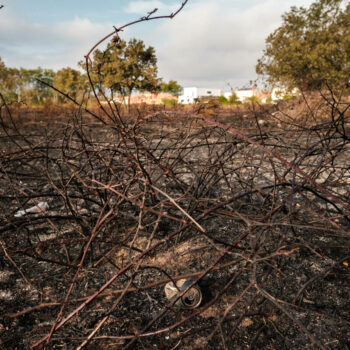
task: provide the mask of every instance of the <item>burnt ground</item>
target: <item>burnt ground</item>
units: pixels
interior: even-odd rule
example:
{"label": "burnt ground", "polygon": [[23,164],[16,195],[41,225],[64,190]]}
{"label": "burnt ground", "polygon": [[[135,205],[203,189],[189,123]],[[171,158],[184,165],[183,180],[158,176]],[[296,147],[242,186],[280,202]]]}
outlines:
{"label": "burnt ground", "polygon": [[[125,119],[125,124],[104,117],[106,125],[73,109],[47,115],[47,111],[13,110],[10,115],[2,108],[0,174],[0,349],[48,348],[53,349],[272,349],[331,349],[348,350],[350,346],[350,328],[349,159],[348,135],[332,120],[307,118],[308,109],[283,105],[281,110],[263,110],[259,108],[214,110],[202,108],[202,119],[183,110],[173,112],[149,111],[147,117]],[[201,305],[194,309],[180,308],[166,298],[163,287],[168,281],[196,277],[204,297]],[[17,216],[18,212],[32,207],[44,201],[49,206],[41,211]],[[243,136],[225,128],[215,121],[236,128]],[[319,108],[323,115],[333,111]]]}

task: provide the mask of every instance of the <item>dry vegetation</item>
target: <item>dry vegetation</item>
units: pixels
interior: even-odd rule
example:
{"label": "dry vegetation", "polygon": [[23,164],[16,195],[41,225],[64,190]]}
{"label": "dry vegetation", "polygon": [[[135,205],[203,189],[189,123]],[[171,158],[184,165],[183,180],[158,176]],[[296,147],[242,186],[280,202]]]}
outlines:
{"label": "dry vegetation", "polygon": [[[216,106],[197,106],[192,110],[137,107],[129,113],[108,105],[89,114],[77,108],[36,110],[1,105],[0,215],[0,347],[18,349],[30,347],[108,349],[128,348],[133,349],[344,349],[350,348],[349,277],[350,250],[349,241],[349,157],[348,102],[329,93],[325,96],[308,96],[268,107],[254,105],[221,109]],[[198,309],[180,309],[165,297],[164,286],[167,282],[194,276],[203,293],[203,301]],[[15,214],[41,202],[48,202],[48,209],[37,213]]]}
{"label": "dry vegetation", "polygon": [[[75,101],[75,107],[59,108],[52,104],[36,109],[10,105],[0,95],[0,347],[6,349],[42,348],[51,349],[332,349],[350,350],[349,268],[350,260],[349,229],[350,225],[349,100],[330,91],[300,97],[272,106],[251,105],[222,108],[214,104],[199,105],[189,108],[168,109],[161,107],[134,106],[131,110],[101,100],[101,91],[95,95],[98,106],[87,109]],[[203,302],[196,308],[178,308],[178,300],[186,298],[194,285],[202,290]],[[163,287],[168,283],[190,278],[190,285],[169,301]],[[152,19],[174,17],[187,4],[184,0],[178,11],[168,16],[155,16],[156,9],[139,20],[120,27],[99,42],[115,35],[127,26]],[[86,56],[87,74],[94,89],[89,70],[89,58],[97,45]]]}

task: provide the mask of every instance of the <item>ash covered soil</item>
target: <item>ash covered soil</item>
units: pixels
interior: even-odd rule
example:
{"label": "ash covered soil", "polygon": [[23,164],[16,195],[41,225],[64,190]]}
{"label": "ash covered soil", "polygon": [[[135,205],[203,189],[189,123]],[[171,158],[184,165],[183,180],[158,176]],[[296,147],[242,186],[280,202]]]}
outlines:
{"label": "ash covered soil", "polygon": [[[269,110],[247,109],[203,110],[205,120],[186,115],[183,109],[171,114],[161,110],[149,111],[147,118],[127,118],[123,126],[116,120],[105,119],[105,125],[76,110],[57,111],[49,116],[42,111],[17,109],[10,116],[3,110],[0,137],[0,349],[26,349],[31,347],[57,349],[330,349],[350,350],[350,298],[349,185],[350,177],[348,140],[328,122],[309,124],[285,117],[284,113]],[[163,288],[167,282],[196,277],[203,296],[201,305],[194,309],[178,307],[166,298]],[[48,203],[40,212],[19,214],[39,203]],[[211,121],[235,128],[248,139]]]}

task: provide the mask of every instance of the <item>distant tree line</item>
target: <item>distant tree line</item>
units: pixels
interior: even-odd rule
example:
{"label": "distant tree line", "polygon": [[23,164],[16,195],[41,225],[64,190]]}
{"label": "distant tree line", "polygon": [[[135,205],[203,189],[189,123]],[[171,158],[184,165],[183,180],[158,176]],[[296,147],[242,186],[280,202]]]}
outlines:
{"label": "distant tree line", "polygon": [[[157,76],[157,60],[154,47],[146,47],[142,41],[132,39],[128,42],[113,39],[104,51],[96,50],[89,66],[89,72],[92,79],[94,88],[97,93],[114,99],[115,95],[129,97],[135,91],[167,92],[176,95],[180,94],[182,88],[176,81],[171,80],[167,83]],[[67,67],[56,71],[39,67],[35,69],[13,68],[7,67],[0,56],[0,92],[8,101],[22,102],[32,105],[42,105],[50,100],[60,105],[67,102],[65,96],[39,81],[43,81],[72,98],[79,101],[91,94],[88,76],[84,70],[86,70],[85,62],[78,62],[83,71]]]}
{"label": "distant tree line", "polygon": [[81,97],[88,88],[88,82],[86,74],[68,67],[57,71],[50,69],[46,69],[39,67],[35,69],[15,68],[6,67],[6,66],[0,57],[0,92],[8,102],[23,102],[32,105],[41,105],[49,101],[60,103],[64,102],[64,96],[38,81],[41,80],[63,92],[69,94],[72,98],[77,99]]}

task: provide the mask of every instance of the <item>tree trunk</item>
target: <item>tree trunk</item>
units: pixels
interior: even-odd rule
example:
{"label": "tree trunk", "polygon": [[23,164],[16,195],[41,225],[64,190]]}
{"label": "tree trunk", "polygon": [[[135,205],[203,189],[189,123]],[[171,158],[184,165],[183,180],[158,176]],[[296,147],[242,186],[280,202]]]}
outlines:
{"label": "tree trunk", "polygon": [[131,107],[130,103],[131,99],[131,92],[128,96],[128,111],[130,114]]}

